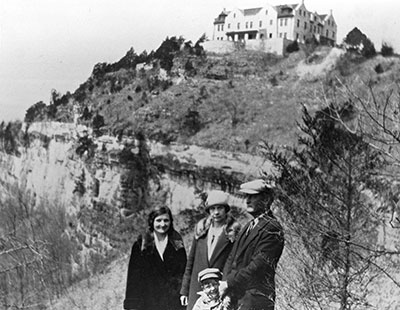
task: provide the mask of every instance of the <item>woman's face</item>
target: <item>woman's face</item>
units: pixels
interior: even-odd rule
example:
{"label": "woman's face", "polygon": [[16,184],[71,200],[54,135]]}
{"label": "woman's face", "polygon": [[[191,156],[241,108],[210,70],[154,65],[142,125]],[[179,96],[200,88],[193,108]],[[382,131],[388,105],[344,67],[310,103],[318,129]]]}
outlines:
{"label": "woman's face", "polygon": [[163,235],[167,234],[171,225],[171,221],[169,215],[167,214],[163,214],[158,216],[154,219],[153,228],[156,233]]}
{"label": "woman's face", "polygon": [[227,217],[226,208],[224,205],[215,205],[210,207],[209,208],[209,213],[213,219],[215,223],[224,223]]}

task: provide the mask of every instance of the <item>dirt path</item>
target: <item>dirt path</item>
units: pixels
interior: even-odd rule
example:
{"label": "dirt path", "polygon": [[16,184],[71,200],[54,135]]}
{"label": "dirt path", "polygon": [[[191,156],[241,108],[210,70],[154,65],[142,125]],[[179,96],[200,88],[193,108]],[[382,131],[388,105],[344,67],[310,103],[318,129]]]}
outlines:
{"label": "dirt path", "polygon": [[332,48],[321,63],[313,64],[307,64],[304,60],[299,63],[296,70],[297,74],[301,77],[316,77],[324,74],[332,69],[335,65],[337,60],[345,51],[341,49],[336,48]]}

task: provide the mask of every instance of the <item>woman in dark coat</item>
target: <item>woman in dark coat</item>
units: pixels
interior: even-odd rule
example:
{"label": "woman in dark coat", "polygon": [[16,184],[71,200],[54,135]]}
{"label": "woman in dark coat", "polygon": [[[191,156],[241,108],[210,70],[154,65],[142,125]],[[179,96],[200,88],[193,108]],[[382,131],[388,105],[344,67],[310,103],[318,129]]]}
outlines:
{"label": "woman in dark coat", "polygon": [[[191,310],[199,296],[198,293],[201,289],[198,279],[198,273],[204,269],[209,268],[216,268],[223,270],[226,261],[231,250],[236,237],[240,229],[240,225],[229,213],[230,207],[228,203],[228,197],[226,193],[218,190],[214,190],[209,193],[206,203],[206,212],[210,215],[198,222],[195,228],[195,234],[186,266],[185,273],[183,279],[181,291],[181,304],[187,306],[186,310]],[[212,241],[210,238],[215,239],[215,244],[210,254],[210,245]]]}
{"label": "woman in dark coat", "polygon": [[129,263],[127,280],[126,293],[124,304],[124,309],[147,310],[181,310],[184,308],[180,304],[180,296],[179,292],[186,262],[186,254],[182,238],[178,232],[173,229],[173,219],[170,209],[166,207],[160,207],[150,213],[148,221],[149,229],[146,233],[139,236],[137,240],[133,245]]}

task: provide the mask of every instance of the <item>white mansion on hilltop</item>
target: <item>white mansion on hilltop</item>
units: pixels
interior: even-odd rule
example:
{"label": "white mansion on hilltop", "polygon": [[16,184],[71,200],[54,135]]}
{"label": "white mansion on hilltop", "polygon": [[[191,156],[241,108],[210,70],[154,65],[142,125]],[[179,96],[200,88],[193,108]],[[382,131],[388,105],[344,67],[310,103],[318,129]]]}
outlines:
{"label": "white mansion on hilltop", "polygon": [[247,45],[251,46],[255,46],[256,41],[262,41],[264,45],[270,43],[275,45],[279,42],[286,42],[285,46],[292,41],[296,40],[300,43],[305,43],[307,39],[315,38],[322,44],[333,46],[336,42],[337,26],[331,11],[329,15],[323,15],[307,10],[303,1],[298,4],[287,4],[275,6],[267,5],[263,7],[243,9],[235,9],[231,11],[227,11],[224,9],[214,21],[214,27],[213,40],[226,41],[243,42]]}

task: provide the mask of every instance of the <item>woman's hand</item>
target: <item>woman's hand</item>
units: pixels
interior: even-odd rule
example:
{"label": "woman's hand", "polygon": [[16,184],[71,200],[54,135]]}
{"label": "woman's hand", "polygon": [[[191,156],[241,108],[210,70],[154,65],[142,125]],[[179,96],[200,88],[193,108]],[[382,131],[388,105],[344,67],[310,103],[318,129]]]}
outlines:
{"label": "woman's hand", "polygon": [[183,295],[180,297],[180,300],[182,306],[187,306],[188,304],[188,297]]}

